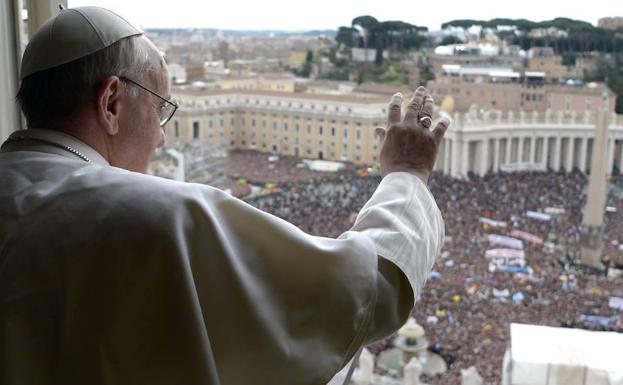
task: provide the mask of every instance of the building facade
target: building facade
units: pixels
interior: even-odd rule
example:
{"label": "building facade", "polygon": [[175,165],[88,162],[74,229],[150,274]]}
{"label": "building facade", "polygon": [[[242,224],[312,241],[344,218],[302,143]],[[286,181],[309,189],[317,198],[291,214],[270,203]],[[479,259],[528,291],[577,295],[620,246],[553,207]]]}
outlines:
{"label": "building facade", "polygon": [[199,91],[177,89],[173,91],[173,97],[180,105],[180,109],[167,128],[167,140],[174,143],[209,143],[215,141],[225,142],[232,149],[254,149],[266,152],[291,155],[300,157],[371,164],[377,162],[378,141],[374,136],[374,128],[385,124],[387,112],[387,98],[376,96],[365,98],[361,97],[253,90]]}
{"label": "building facade", "polygon": [[[498,112],[473,112],[454,115],[454,124],[446,134],[440,149],[435,169],[451,176],[465,176],[469,173],[483,175],[491,171],[495,172],[516,166],[537,169],[546,169],[570,171],[576,168],[585,173],[590,171],[597,118],[597,114],[586,113],[581,115],[549,112],[542,114],[535,112],[503,113]],[[621,172],[623,168],[623,117],[611,113],[608,121],[607,168],[608,173]]]}
{"label": "building facade", "polygon": [[605,18],[600,18],[598,21],[598,27],[606,29],[615,30],[619,28],[623,28],[623,17],[603,17]]}
{"label": "building facade", "polygon": [[[167,128],[168,141],[174,143],[225,143],[232,149],[253,149],[271,153],[292,155],[305,158],[346,161],[362,164],[378,163],[379,141],[374,134],[374,127],[385,125],[387,113],[387,97],[360,98],[349,96],[341,96],[263,91],[208,91],[174,90],[174,96],[181,108]],[[509,165],[528,164],[556,170],[571,170],[575,167],[584,172],[589,171],[597,114],[587,110],[583,114],[548,111],[544,113],[534,112],[480,112],[456,113],[453,117],[454,123],[441,144],[435,170],[454,176],[464,176],[471,172],[482,175],[490,171],[498,171]],[[609,122],[608,169],[610,173],[623,170],[623,117],[612,114]]]}
{"label": "building facade", "polygon": [[487,110],[492,109],[507,111],[515,111],[522,110],[528,112],[536,111],[542,113],[549,110],[580,114],[587,112],[596,113],[604,104],[602,96],[605,90],[609,95],[608,102],[608,109],[614,113],[616,96],[605,85],[596,83],[585,86],[578,86],[551,84],[546,81],[546,73],[527,71],[520,73],[508,68],[481,68],[463,67],[456,65],[444,65],[443,70],[438,74],[436,80],[427,82],[427,87],[431,93],[439,101],[449,96],[454,100],[455,110],[465,112],[474,107]]}

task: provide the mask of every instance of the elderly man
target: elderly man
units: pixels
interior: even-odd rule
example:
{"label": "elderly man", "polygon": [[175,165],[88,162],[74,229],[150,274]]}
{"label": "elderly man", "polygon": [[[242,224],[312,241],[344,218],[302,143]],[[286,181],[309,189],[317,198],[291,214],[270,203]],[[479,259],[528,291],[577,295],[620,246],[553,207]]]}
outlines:
{"label": "elderly man", "polygon": [[156,48],[140,31],[115,14],[102,8],[86,7],[61,11],[31,38],[23,58],[18,99],[30,128],[11,135],[0,151],[0,384],[175,384],[272,385],[325,384],[363,345],[393,333],[407,318],[443,243],[443,221],[426,183],[448,123],[444,121],[429,131],[434,104],[423,88],[417,89],[401,121],[402,95],[391,98],[387,128],[376,129],[382,140],[380,161],[384,179],[360,213],[353,227],[336,239],[316,237],[209,186],[175,182],[143,174],[155,149],[164,143],[163,127],[177,108],[170,100],[167,66]]}

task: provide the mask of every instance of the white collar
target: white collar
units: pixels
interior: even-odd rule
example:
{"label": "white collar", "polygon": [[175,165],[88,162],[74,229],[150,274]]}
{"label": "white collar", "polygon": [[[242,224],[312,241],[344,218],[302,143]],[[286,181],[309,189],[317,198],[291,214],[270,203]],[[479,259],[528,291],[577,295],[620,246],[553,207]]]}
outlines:
{"label": "white collar", "polygon": [[98,152],[86,143],[75,137],[60,131],[49,129],[38,129],[33,128],[14,132],[10,137],[20,137],[38,139],[49,142],[56,143],[60,145],[69,147],[83,154],[94,164],[105,166],[110,166],[109,162]]}

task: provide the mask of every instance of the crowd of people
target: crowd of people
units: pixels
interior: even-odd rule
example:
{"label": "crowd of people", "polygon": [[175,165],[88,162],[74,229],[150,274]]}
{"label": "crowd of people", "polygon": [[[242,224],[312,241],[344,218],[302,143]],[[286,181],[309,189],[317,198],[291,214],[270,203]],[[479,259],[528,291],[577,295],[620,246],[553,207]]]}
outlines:
{"label": "crowd of people", "polygon": [[[442,356],[448,365],[448,372],[434,377],[423,375],[424,382],[431,384],[460,384],[460,370],[474,365],[487,384],[500,384],[503,357],[510,341],[509,323],[522,323],[623,332],[622,310],[608,306],[610,297],[623,298],[623,277],[608,279],[603,271],[587,268],[580,263],[582,234],[582,215],[586,201],[587,177],[577,170],[569,173],[543,172],[492,173],[482,177],[473,175],[461,180],[433,172],[429,185],[445,220],[446,242],[413,313],[418,323],[424,326],[432,350]],[[234,151],[227,157],[221,167],[226,179],[216,184],[259,208],[285,219],[308,233],[320,236],[337,237],[354,223],[357,213],[373,193],[381,180],[380,176],[352,165],[338,173],[321,173],[302,166],[300,159],[288,156],[268,159],[268,155],[254,151]],[[612,269],[623,268],[623,176],[610,178],[603,236],[603,261]],[[497,247],[489,242],[488,235],[509,235],[515,229],[541,240],[536,242],[523,241],[526,266],[515,270],[493,269],[485,254],[487,250]],[[389,338],[368,348],[377,354],[393,346]],[[529,210],[539,215],[526,215]]]}
{"label": "crowd of people", "polygon": [[[446,222],[446,243],[414,311],[417,322],[424,326],[432,349],[443,357],[449,366],[448,373],[422,379],[429,384],[460,384],[460,370],[475,366],[488,384],[500,383],[503,357],[509,343],[509,323],[524,323],[623,332],[623,320],[620,309],[608,307],[609,297],[623,297],[623,278],[607,278],[603,272],[585,267],[580,263],[581,224],[587,179],[581,172],[559,173],[551,172],[499,173],[459,179],[433,173],[429,185]],[[280,183],[276,193],[247,198],[252,205],[283,218],[314,235],[336,237],[352,225],[358,211],[372,194],[380,181],[380,176],[364,176],[349,171],[335,175]],[[515,229],[541,237],[545,243],[524,242],[525,261],[530,271],[492,270],[484,252],[492,247],[487,238],[488,234],[506,234]],[[623,177],[612,177],[606,212],[603,253],[611,262],[611,267],[623,267],[623,252],[619,247],[623,240]],[[545,208],[555,208],[549,219],[526,216],[527,211],[543,213]],[[370,348],[377,353],[392,346],[389,338]],[[489,219],[488,223],[505,222],[507,227],[497,227],[483,222],[481,218]]]}

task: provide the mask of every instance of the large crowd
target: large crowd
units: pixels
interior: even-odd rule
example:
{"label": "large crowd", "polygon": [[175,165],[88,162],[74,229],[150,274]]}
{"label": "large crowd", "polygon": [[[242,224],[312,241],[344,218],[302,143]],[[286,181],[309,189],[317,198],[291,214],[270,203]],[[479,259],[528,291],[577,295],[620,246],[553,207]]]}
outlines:
{"label": "large crowd", "polygon": [[[609,307],[609,297],[623,298],[623,277],[607,279],[604,272],[584,267],[580,262],[580,247],[582,236],[582,214],[586,201],[587,176],[577,171],[567,173],[543,172],[497,173],[459,179],[433,173],[428,184],[445,219],[446,241],[412,316],[425,327],[431,350],[444,357],[449,369],[445,374],[422,377],[427,384],[460,385],[460,370],[474,365],[487,384],[500,384],[503,355],[509,345],[509,323],[522,323],[623,332],[623,317],[620,309]],[[308,170],[296,157],[282,156],[268,160],[268,155],[253,151],[235,151],[219,166],[226,178],[216,185],[242,197],[254,206],[283,218],[309,233],[318,236],[337,237],[352,226],[358,212],[378,186],[382,177],[369,174],[370,169],[356,169],[352,164],[339,173],[324,173]],[[610,178],[603,238],[603,261],[609,265],[611,274],[617,268],[623,269],[623,176]],[[519,269],[493,269],[485,254],[488,249],[499,247],[489,243],[488,234],[507,235],[514,230],[519,230],[541,240],[537,242],[523,241],[526,266]],[[369,347],[376,355],[392,346],[392,338]],[[191,174],[197,167],[186,164]],[[526,215],[529,210],[540,214],[536,216]]]}
{"label": "large crowd", "polygon": [[[621,311],[608,306],[609,297],[623,297],[623,278],[607,278],[603,272],[585,267],[579,263],[582,212],[586,199],[585,193],[587,178],[581,172],[557,173],[549,172],[500,173],[457,179],[437,174],[432,175],[429,185],[443,215],[446,227],[446,243],[413,313],[418,323],[424,326],[432,349],[443,357],[449,365],[448,372],[435,376],[424,376],[423,381],[432,384],[460,384],[460,370],[475,365],[487,384],[500,384],[503,357],[509,343],[509,323],[525,323],[623,332]],[[351,171],[327,177],[280,183],[275,193],[246,199],[252,205],[290,221],[305,231],[314,235],[336,237],[352,225],[358,211],[372,194],[380,181],[380,176],[361,176]],[[487,238],[488,233],[505,235],[514,229],[523,231],[542,238],[545,244],[524,242],[525,261],[529,271],[492,270],[484,252],[492,247]],[[603,252],[612,268],[623,267],[623,252],[619,247],[623,240],[623,177],[613,177],[610,181]],[[553,208],[556,213],[546,220],[527,216],[526,211],[544,212],[545,208]],[[391,338],[370,347],[376,353],[391,347]],[[490,219],[489,223],[506,222],[508,227],[495,227],[482,222],[481,218]]]}

